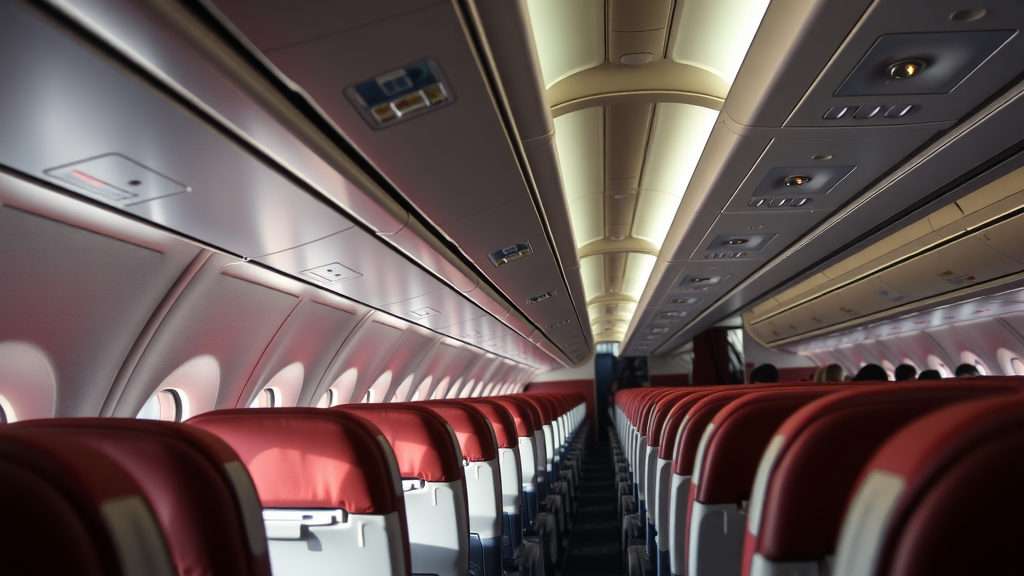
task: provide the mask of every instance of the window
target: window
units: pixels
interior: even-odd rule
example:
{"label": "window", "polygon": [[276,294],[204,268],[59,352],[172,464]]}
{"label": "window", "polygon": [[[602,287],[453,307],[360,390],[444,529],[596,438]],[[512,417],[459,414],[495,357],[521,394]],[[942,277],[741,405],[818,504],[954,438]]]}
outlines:
{"label": "window", "polygon": [[249,406],[251,408],[272,408],[280,406],[280,397],[278,392],[275,388],[267,387],[260,391]]}
{"label": "window", "polygon": [[982,376],[986,376],[989,375],[988,369],[985,366],[979,359],[975,359],[974,365]]}
{"label": "window", "polygon": [[1012,357],[1010,363],[1012,370],[1015,375],[1024,375],[1024,361],[1017,357]]}
{"label": "window", "polygon": [[335,398],[336,394],[333,388],[326,391],[321,397],[317,404],[317,407],[322,408],[327,408],[331,407],[335,405]]}
{"label": "window", "polygon": [[183,407],[184,403],[183,401],[184,393],[174,389],[164,389],[156,392],[149,398],[136,417],[139,419],[154,420],[174,422],[181,422],[186,416]]}
{"label": "window", "polygon": [[946,365],[935,355],[929,355],[927,359],[930,370],[931,369],[937,370],[943,378],[947,378],[953,375]]}

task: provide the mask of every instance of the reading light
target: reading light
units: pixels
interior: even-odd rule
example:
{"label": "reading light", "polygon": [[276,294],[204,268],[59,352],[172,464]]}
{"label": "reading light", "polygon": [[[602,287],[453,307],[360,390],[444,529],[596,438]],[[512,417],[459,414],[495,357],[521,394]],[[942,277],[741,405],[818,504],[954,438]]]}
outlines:
{"label": "reading light", "polygon": [[727,244],[730,245],[740,245],[745,244],[749,241],[747,239],[737,238],[738,239],[733,239],[728,241]]}
{"label": "reading light", "polygon": [[694,283],[703,283],[711,281],[711,278],[705,277],[700,277],[696,278],[693,278],[692,281]]}
{"label": "reading light", "polygon": [[796,175],[785,178],[784,182],[786,186],[791,187],[800,186],[804,185],[808,183],[812,180],[809,176]]}
{"label": "reading light", "polygon": [[833,159],[833,155],[829,154],[821,154],[819,155],[815,155],[811,157],[811,160],[820,161]]}
{"label": "reading light", "polygon": [[908,60],[891,64],[888,69],[888,73],[890,77],[897,80],[910,78],[920,73],[926,67],[925,63],[919,60]]}

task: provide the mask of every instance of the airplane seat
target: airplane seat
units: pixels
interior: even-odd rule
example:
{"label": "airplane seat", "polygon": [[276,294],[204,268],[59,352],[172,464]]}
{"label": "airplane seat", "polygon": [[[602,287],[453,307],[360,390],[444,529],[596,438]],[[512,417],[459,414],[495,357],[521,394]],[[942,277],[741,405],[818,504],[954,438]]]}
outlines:
{"label": "airplane seat", "polygon": [[561,557],[565,546],[564,537],[567,531],[567,522],[564,498],[565,487],[555,482],[554,465],[554,453],[556,445],[555,428],[555,416],[553,406],[537,395],[521,394],[512,398],[533,407],[541,427],[538,446],[543,445],[543,458],[538,458],[538,463],[543,469],[543,483],[539,483],[538,506],[538,530],[549,551],[552,563]]}
{"label": "airplane seat", "polygon": [[143,490],[127,471],[101,452],[70,438],[4,425],[0,431],[0,574],[16,576],[43,574],[73,574],[85,576],[173,576],[175,572],[161,529]]}
{"label": "airplane seat", "polygon": [[1024,527],[1018,513],[1024,509],[1024,460],[1024,397],[1016,395],[963,402],[937,410],[912,422],[887,439],[862,470],[843,517],[834,569],[835,576],[877,575],[1024,574],[1024,558],[1017,547],[1024,538]]}
{"label": "airplane seat", "polygon": [[521,544],[523,532],[521,512],[523,501],[523,474],[519,444],[519,439],[516,421],[509,409],[492,398],[470,400],[470,404],[479,409],[490,420],[497,442],[501,491],[502,521],[502,540],[501,551],[506,569],[511,570],[514,551]]}
{"label": "airplane seat", "polygon": [[520,517],[523,528],[532,527],[538,511],[537,504],[537,480],[538,468],[536,438],[535,434],[537,426],[532,414],[526,407],[507,397],[496,397],[491,399],[506,409],[513,417],[519,450],[522,485],[522,503],[520,509]]}
{"label": "airplane seat", "polygon": [[670,576],[669,557],[669,535],[668,520],[672,474],[672,465],[673,451],[678,430],[689,410],[698,400],[713,392],[703,388],[686,389],[666,398],[655,413],[649,438],[654,439],[654,452],[651,458],[655,463],[650,469],[648,477],[648,491],[651,502],[648,510],[653,519],[654,545],[648,552],[659,576]]}
{"label": "airplane seat", "polygon": [[742,570],[742,557],[748,505],[759,461],[776,430],[787,418],[804,405],[844,388],[840,386],[803,386],[786,389],[766,389],[746,394],[723,407],[704,429],[695,458],[688,497],[690,513],[686,534],[687,575],[692,576],[739,576]]}
{"label": "airplane seat", "polygon": [[361,415],[376,425],[393,448],[402,480],[406,513],[408,518],[410,551],[413,575],[464,576],[469,572],[470,538],[468,500],[460,445],[452,428],[444,418],[420,403],[388,404],[359,404],[339,405],[329,410]]}
{"label": "airplane seat", "polygon": [[893,433],[918,417],[953,403],[1018,390],[1012,385],[961,381],[937,383],[909,383],[900,385],[845,390],[812,403],[793,414],[776,432],[759,465],[750,504],[750,511],[744,548],[744,574],[750,576],[792,571],[799,573],[830,572],[843,513],[860,472],[877,448]]}
{"label": "airplane seat", "polygon": [[1009,394],[1020,388],[1000,383],[951,381],[931,383],[921,382],[847,390],[812,403],[799,411],[778,428],[759,464],[751,506],[750,520],[743,548],[743,573],[748,575],[790,570],[807,573],[827,572],[833,561],[843,513],[861,469],[874,452],[900,427],[923,415],[954,403],[997,394]]}
{"label": "airplane seat", "polygon": [[651,564],[656,567],[658,554],[656,524],[659,502],[657,498],[657,483],[659,471],[659,461],[658,454],[662,439],[663,428],[667,420],[667,416],[678,402],[693,394],[693,389],[675,390],[663,395],[654,403],[648,418],[647,428],[646,453],[643,459],[645,470],[644,474],[645,484],[644,489],[646,504],[646,517],[641,519],[646,523],[646,551]]}
{"label": "airplane seat", "polygon": [[380,430],[366,419],[347,412],[309,408],[278,408],[274,409],[235,409],[210,411],[188,419],[187,424],[216,435],[229,444],[249,471],[261,501],[272,570],[275,576],[304,575],[363,574],[385,576],[410,574],[409,532],[395,456]]}
{"label": "airplane seat", "polygon": [[173,564],[181,575],[270,576],[271,570],[259,499],[251,478],[239,458],[224,441],[201,429],[167,422],[116,418],[61,418],[33,420],[11,424],[12,429],[24,429],[74,440],[101,452],[116,462],[138,482],[152,507],[166,540]]}
{"label": "airplane seat", "polygon": [[690,517],[689,496],[694,466],[700,441],[706,427],[720,410],[737,398],[759,390],[755,387],[746,387],[746,389],[731,389],[709,394],[695,403],[688,411],[680,425],[673,450],[671,487],[669,491],[668,532],[670,575],[675,576],[687,575],[686,548],[687,523]]}
{"label": "airplane seat", "polygon": [[499,464],[497,439],[492,426],[486,416],[480,409],[465,401],[428,401],[420,404],[433,410],[446,420],[455,432],[462,452],[469,517],[470,545],[470,573],[485,576],[501,576],[502,566],[502,532],[503,526],[501,476]]}

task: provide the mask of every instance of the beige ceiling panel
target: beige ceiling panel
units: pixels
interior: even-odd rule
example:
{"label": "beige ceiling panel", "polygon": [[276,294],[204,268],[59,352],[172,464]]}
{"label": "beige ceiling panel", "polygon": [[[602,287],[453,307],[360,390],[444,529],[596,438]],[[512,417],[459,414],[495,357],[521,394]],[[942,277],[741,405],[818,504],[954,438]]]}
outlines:
{"label": "beige ceiling panel", "polygon": [[996,250],[1020,263],[1024,263],[1024,217],[1018,216],[990,227],[982,232],[977,233],[977,237]]}
{"label": "beige ceiling panel", "polygon": [[632,236],[648,241],[660,248],[677,211],[681,198],[667,193],[654,190],[642,190],[639,194],[633,227]]}
{"label": "beige ceiling panel", "polygon": [[1007,214],[1024,206],[1024,190],[1011,195],[1001,200],[998,200],[989,206],[975,210],[969,213],[965,212],[966,216],[961,221],[965,229],[972,229],[982,225],[993,219],[998,218]]}
{"label": "beige ceiling panel", "polygon": [[647,0],[639,3],[633,0],[609,0],[609,29],[613,31],[628,32],[644,31],[660,29],[667,27],[673,4],[673,0]]}
{"label": "beige ceiling panel", "polygon": [[604,196],[605,212],[605,231],[606,237],[614,240],[621,240],[630,236],[637,197],[636,193],[608,193]]}
{"label": "beige ceiling panel", "polygon": [[693,105],[669,103],[656,106],[651,132],[647,158],[640,187],[647,190],[655,190],[681,197],[685,191],[718,116],[718,111]]}
{"label": "beige ceiling panel", "polygon": [[941,239],[936,235],[932,236],[933,232],[927,219],[922,219],[902,229],[891,236],[862,250],[825,270],[823,274],[834,279],[843,276],[860,267],[871,263],[919,239],[930,237],[936,242]]}
{"label": "beige ceiling panel", "polygon": [[604,255],[605,284],[606,292],[611,293],[621,293],[626,271],[627,253],[609,253]]}
{"label": "beige ceiling panel", "polygon": [[604,160],[604,116],[602,108],[589,108],[561,116],[555,119],[555,137],[567,200],[571,202],[588,195],[603,192]]}
{"label": "beige ceiling panel", "polygon": [[581,259],[581,274],[583,279],[584,289],[588,302],[604,294],[605,290],[605,283],[604,258],[601,254]]}
{"label": "beige ceiling panel", "polygon": [[[822,273],[818,273],[790,288],[777,294],[773,300],[777,303],[784,305],[800,297],[804,296],[809,292],[815,291],[830,280],[829,277]],[[761,316],[774,306],[766,307],[762,304],[754,309],[756,315]]]}
{"label": "beige ceiling panel", "polygon": [[1024,190],[1024,168],[1020,168],[1007,175],[975,191],[960,199],[956,203],[964,214],[968,215],[989,207]]}
{"label": "beige ceiling panel", "polygon": [[569,203],[569,208],[572,225],[578,247],[602,239],[605,231],[604,221],[605,197],[603,193],[589,195],[575,200]]}
{"label": "beige ceiling panel", "polygon": [[545,84],[549,87],[561,79],[605,62],[605,2],[601,0],[526,0]]}
{"label": "beige ceiling panel", "polygon": [[[624,64],[644,64],[656,60],[660,60],[663,56],[666,42],[667,30],[662,29],[634,32],[624,32],[610,31],[608,38],[608,61],[613,62],[620,62]],[[640,58],[641,62],[630,62],[628,58]]]}
{"label": "beige ceiling panel", "polygon": [[654,106],[650,104],[622,104],[604,107],[605,125],[605,171],[606,191],[635,192],[639,184],[650,127],[651,118]]}
{"label": "beige ceiling panel", "polygon": [[621,291],[623,293],[638,299],[642,293],[650,276],[656,261],[656,257],[648,254],[638,254],[634,253],[627,256]]}
{"label": "beige ceiling panel", "polygon": [[734,80],[770,0],[686,0],[676,12],[669,44],[670,57],[677,62],[694,65],[709,70],[730,83]]}

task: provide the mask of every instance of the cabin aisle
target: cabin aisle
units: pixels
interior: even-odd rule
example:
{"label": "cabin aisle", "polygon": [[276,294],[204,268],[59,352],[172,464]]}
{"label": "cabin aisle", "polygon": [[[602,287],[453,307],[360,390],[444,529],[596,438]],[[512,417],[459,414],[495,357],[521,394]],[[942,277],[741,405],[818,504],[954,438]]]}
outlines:
{"label": "cabin aisle", "polygon": [[606,442],[601,444],[589,443],[586,451],[580,491],[569,548],[564,565],[563,576],[621,576],[623,566],[616,515],[616,505],[610,444]]}

